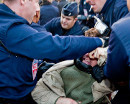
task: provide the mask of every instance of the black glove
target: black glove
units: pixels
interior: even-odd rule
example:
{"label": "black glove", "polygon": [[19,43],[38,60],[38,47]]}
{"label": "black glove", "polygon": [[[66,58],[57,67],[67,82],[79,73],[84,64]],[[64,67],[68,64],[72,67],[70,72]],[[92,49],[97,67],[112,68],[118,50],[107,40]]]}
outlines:
{"label": "black glove", "polygon": [[39,80],[42,76],[42,74],[46,72],[50,67],[54,65],[54,63],[49,63],[45,61],[44,61],[39,65],[37,73],[37,80]]}
{"label": "black glove", "polygon": [[92,70],[92,67],[91,66],[86,64],[81,61],[81,59],[77,58],[79,59],[75,59],[74,62],[75,66],[80,70],[82,71],[90,74]]}
{"label": "black glove", "polygon": [[97,66],[94,66],[91,73],[94,79],[99,83],[105,78],[103,68],[103,66],[99,67],[101,66],[95,65]]}

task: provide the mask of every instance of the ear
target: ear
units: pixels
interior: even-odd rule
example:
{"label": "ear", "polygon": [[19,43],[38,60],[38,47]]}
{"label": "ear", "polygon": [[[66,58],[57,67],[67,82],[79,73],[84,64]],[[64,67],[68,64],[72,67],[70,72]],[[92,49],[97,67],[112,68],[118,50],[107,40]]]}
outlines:
{"label": "ear", "polygon": [[75,18],[75,23],[78,19],[79,18]]}
{"label": "ear", "polygon": [[26,0],[20,0],[20,4],[23,5],[25,4]]}

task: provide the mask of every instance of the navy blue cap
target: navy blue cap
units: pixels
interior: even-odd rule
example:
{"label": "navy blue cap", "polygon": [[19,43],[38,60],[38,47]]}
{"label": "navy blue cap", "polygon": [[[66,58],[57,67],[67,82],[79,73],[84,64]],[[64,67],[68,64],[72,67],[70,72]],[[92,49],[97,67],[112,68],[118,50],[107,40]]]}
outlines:
{"label": "navy blue cap", "polygon": [[62,10],[62,14],[64,14],[66,16],[74,16],[78,15],[78,6],[76,2],[71,2],[67,3],[67,4],[63,6]]}

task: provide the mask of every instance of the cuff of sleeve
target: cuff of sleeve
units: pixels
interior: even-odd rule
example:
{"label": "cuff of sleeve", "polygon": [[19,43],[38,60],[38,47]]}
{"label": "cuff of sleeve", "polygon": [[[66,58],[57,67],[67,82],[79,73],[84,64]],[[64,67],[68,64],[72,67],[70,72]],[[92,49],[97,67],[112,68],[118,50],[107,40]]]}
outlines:
{"label": "cuff of sleeve", "polygon": [[99,47],[103,46],[103,38],[101,41],[101,39],[96,37],[95,40],[98,46]]}
{"label": "cuff of sleeve", "polygon": [[60,96],[56,95],[52,95],[54,96],[50,98],[47,104],[56,104],[56,102]]}
{"label": "cuff of sleeve", "polygon": [[53,104],[56,104],[57,100],[61,97],[59,96],[55,101],[55,103]]}

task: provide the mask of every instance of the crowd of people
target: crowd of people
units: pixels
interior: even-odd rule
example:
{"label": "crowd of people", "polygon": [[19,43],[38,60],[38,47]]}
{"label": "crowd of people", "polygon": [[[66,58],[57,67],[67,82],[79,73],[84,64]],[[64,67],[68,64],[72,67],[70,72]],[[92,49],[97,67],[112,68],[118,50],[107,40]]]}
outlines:
{"label": "crowd of people", "polygon": [[[68,0],[70,1],[62,0],[1,0],[0,3],[0,104],[89,104],[129,104],[130,88],[130,35],[129,37],[130,32],[129,28],[130,22],[130,0]],[[38,76],[40,68],[39,63],[46,63],[41,67],[44,67],[40,73],[43,76]],[[111,95],[114,91],[117,92],[112,99]],[[107,25],[107,29],[103,27]],[[51,61],[53,64],[49,65]]]}

